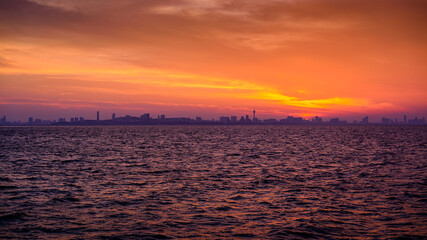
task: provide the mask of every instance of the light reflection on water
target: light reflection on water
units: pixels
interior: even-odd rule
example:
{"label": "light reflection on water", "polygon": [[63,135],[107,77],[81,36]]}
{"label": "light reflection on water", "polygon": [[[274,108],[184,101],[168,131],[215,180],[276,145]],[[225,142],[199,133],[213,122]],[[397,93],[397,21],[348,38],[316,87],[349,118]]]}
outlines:
{"label": "light reflection on water", "polygon": [[377,239],[401,237],[421,238],[427,236],[426,224],[427,180],[427,128],[419,126],[218,126],[138,126],[134,127],[36,127],[0,128],[0,238],[105,238],[128,239],[205,238],[280,239],[299,238],[373,238]]}

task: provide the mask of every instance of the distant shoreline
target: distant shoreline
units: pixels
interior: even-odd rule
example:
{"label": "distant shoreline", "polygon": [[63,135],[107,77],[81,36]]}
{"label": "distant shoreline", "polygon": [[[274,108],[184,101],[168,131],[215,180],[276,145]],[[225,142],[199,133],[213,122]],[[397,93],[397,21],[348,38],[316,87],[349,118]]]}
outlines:
{"label": "distant shoreline", "polygon": [[91,127],[103,127],[126,126],[255,126],[315,126],[358,126],[362,127],[367,126],[427,126],[427,124],[388,124],[378,123],[360,124],[356,123],[336,124],[327,123],[321,124],[275,124],[271,123],[263,124],[265,123],[247,124],[236,124],[214,123],[207,123],[199,124],[195,123],[167,124],[139,124],[135,123],[123,124],[118,124],[96,123],[91,124],[73,123],[65,123],[67,124],[59,123],[52,124],[14,124],[0,125],[0,127],[86,127],[84,126]]}

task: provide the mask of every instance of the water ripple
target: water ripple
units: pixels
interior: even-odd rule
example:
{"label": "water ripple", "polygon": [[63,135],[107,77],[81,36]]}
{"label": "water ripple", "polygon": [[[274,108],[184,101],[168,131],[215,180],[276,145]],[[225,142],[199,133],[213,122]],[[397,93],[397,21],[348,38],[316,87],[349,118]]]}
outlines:
{"label": "water ripple", "polygon": [[174,239],[377,239],[422,239],[427,237],[427,206],[427,128],[423,126],[183,126],[128,126],[124,127],[5,127],[0,129],[0,238],[25,239]]}

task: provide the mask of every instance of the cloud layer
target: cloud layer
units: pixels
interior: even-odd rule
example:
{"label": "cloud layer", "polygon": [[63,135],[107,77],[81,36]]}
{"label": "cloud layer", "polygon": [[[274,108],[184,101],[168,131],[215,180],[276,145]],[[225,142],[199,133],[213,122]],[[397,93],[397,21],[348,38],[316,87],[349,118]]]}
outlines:
{"label": "cloud layer", "polygon": [[[427,108],[426,92],[427,34],[425,29],[427,2],[419,0],[373,0],[369,1],[349,0],[278,0],[264,1],[182,0],[148,1],[128,0],[88,0],[84,1],[58,0],[0,0],[0,77],[2,106],[9,106],[13,95],[17,100],[31,95],[33,100],[44,99],[53,102],[61,100],[86,102],[95,109],[98,102],[113,102],[123,108],[138,103],[147,110],[159,109],[159,105],[164,106],[179,104],[184,115],[186,106],[197,104],[202,112],[203,106],[213,107],[217,113],[229,113],[228,108],[245,110],[254,107],[265,109],[265,115],[286,114],[322,114],[326,116],[337,114],[364,115],[374,111],[386,114],[416,113]],[[40,92],[40,82],[44,90]]]}

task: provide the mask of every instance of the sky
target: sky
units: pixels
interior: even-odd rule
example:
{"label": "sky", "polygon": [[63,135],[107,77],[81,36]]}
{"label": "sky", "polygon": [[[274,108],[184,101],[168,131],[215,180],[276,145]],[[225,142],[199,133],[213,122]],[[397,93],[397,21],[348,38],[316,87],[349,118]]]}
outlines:
{"label": "sky", "polygon": [[96,111],[100,111],[101,119],[111,118],[113,111],[117,116],[151,114],[164,114],[168,117],[201,117],[208,119],[234,115],[250,115],[254,108],[259,118],[284,118],[289,115],[310,119],[314,116],[359,120],[365,116],[375,120],[385,116],[402,121],[403,115],[424,117],[427,113],[427,1],[419,0],[156,0],[0,0],[0,115],[6,115],[8,120],[26,121],[28,117],[51,119],[75,117],[96,118]]}

